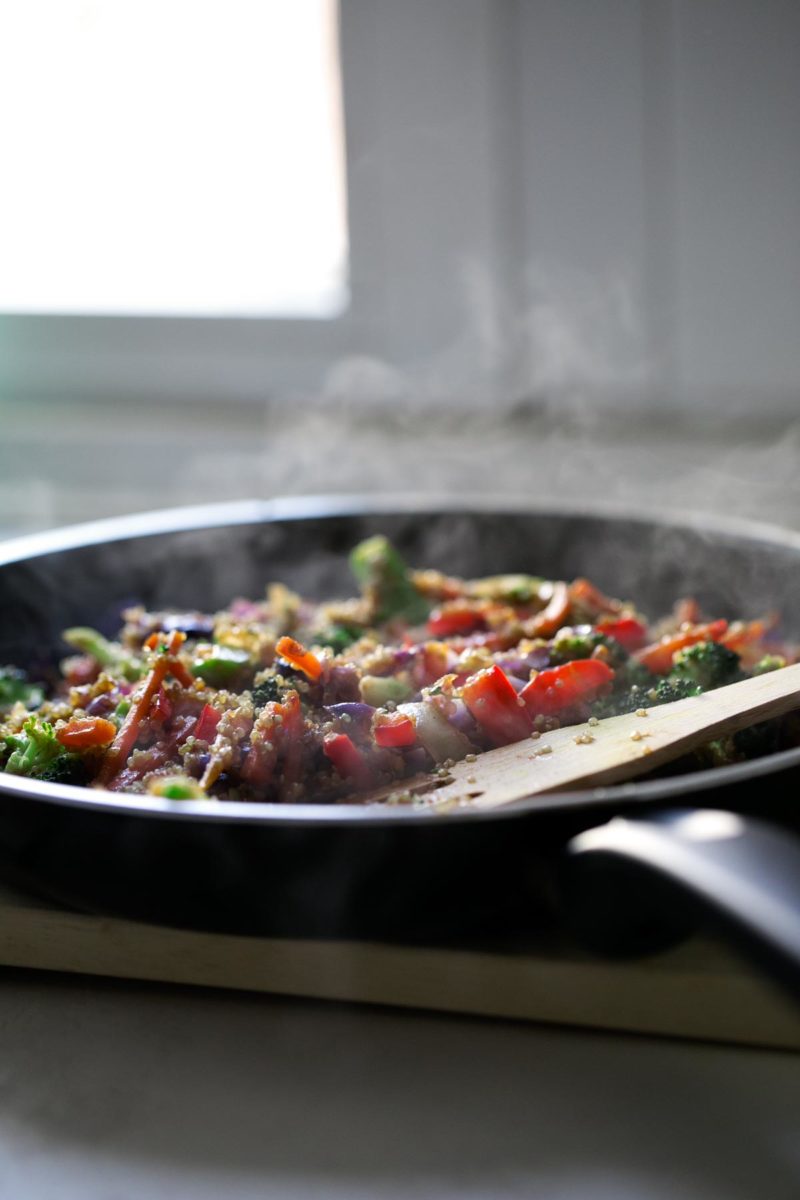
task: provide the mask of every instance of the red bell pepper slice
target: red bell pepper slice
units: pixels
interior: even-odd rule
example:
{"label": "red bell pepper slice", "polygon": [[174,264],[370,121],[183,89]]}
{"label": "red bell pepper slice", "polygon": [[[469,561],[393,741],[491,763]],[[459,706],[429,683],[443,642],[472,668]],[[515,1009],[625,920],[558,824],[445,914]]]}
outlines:
{"label": "red bell pepper slice", "polygon": [[501,668],[497,664],[473,674],[462,687],[461,694],[469,711],[494,744],[503,745],[518,741],[529,735],[531,731],[531,723],[526,710],[513,686]]}
{"label": "red bell pepper slice", "polygon": [[647,628],[643,623],[631,617],[613,618],[599,620],[596,627],[601,633],[613,638],[627,651],[631,653],[642,648],[647,640]]}
{"label": "red bell pepper slice", "polygon": [[70,750],[81,750],[110,744],[114,739],[117,733],[116,725],[112,722],[103,718],[94,717],[77,719],[71,721],[56,732],[56,737],[61,745]]}
{"label": "red bell pepper slice", "polygon": [[591,658],[569,662],[557,667],[540,671],[524,688],[521,695],[530,716],[553,715],[579,704],[591,702],[614,679],[614,671],[603,661]]}
{"label": "red bell pepper slice", "polygon": [[160,722],[165,723],[171,718],[173,711],[173,706],[162,685],[155,697],[151,706],[149,714],[150,718]]}
{"label": "red bell pepper slice", "polygon": [[399,713],[395,713],[380,717],[376,720],[373,731],[374,739],[377,745],[386,748],[396,748],[414,745],[417,739],[415,724],[409,716]]}
{"label": "red bell pepper slice", "polygon": [[323,740],[323,751],[326,757],[330,760],[338,774],[346,779],[363,780],[367,773],[367,762],[361,750],[356,746],[348,735],[341,733],[332,733],[325,736]]}
{"label": "red bell pepper slice", "polygon": [[678,651],[704,641],[719,641],[723,639],[728,627],[728,621],[721,619],[704,625],[698,625],[667,637],[646,647],[636,654],[637,660],[655,674],[666,674],[671,670],[674,654]]}
{"label": "red bell pepper slice", "polygon": [[435,638],[443,638],[465,636],[476,631],[485,629],[486,625],[485,618],[481,611],[463,604],[449,604],[435,609],[431,612],[427,624],[427,629],[430,635]]}
{"label": "red bell pepper slice", "polygon": [[194,731],[194,735],[197,739],[210,743],[214,740],[217,726],[221,718],[221,713],[212,706],[206,704],[201,711]]}
{"label": "red bell pepper slice", "polygon": [[322,664],[315,654],[304,647],[301,643],[290,637],[284,636],[279,639],[276,645],[276,650],[278,654],[303,673],[313,682],[317,681],[322,673]]}
{"label": "red bell pepper slice", "polygon": [[411,673],[412,679],[417,688],[421,688],[432,685],[448,672],[455,653],[450,646],[436,641],[431,641],[418,648],[411,667]]}

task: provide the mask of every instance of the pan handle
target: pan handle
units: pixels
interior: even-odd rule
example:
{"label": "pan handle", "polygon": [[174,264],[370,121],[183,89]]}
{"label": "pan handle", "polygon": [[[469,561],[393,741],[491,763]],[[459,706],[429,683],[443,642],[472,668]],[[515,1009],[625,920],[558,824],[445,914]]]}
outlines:
{"label": "pan handle", "polygon": [[[688,932],[689,913],[707,913],[731,941],[800,1001],[800,843],[788,833],[763,821],[722,810],[676,809],[640,817],[620,817],[576,835],[568,845],[568,895],[574,921],[594,947],[623,953],[645,949],[637,943],[636,914],[653,913],[653,888],[660,907],[666,902],[673,929]],[[613,925],[627,914],[634,916],[627,928]]]}

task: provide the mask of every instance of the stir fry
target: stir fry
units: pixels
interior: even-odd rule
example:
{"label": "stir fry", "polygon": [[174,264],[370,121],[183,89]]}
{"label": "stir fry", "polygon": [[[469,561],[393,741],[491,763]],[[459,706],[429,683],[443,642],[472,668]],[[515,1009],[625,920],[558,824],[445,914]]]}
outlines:
{"label": "stir fry", "polygon": [[[238,599],[218,613],[128,610],[117,641],[86,627],[66,629],[63,640],[75,652],[62,662],[60,677],[50,689],[14,666],[0,668],[0,772],[47,781],[100,787],[116,792],[151,793],[174,800],[210,798],[222,801],[329,802],[347,798],[555,728],[684,698],[795,661],[796,651],[778,641],[774,616],[731,622],[707,617],[693,599],[678,600],[671,614],[652,623],[629,602],[607,596],[587,579],[551,580],[520,574],[465,580],[430,570],[410,570],[386,538],[375,536],[355,547],[349,559],[360,593],[351,599],[316,603],[274,583],[260,600]],[[707,763],[727,763],[777,748],[773,724],[714,743],[704,752]]]}

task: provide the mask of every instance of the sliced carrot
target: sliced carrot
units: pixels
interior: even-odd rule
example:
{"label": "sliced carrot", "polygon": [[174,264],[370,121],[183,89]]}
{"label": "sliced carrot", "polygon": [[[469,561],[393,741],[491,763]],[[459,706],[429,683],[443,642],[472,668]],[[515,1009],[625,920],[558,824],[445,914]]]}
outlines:
{"label": "sliced carrot", "polygon": [[313,681],[318,680],[322,673],[322,664],[315,654],[304,647],[301,643],[290,637],[284,636],[279,639],[276,645],[276,652]]}
{"label": "sliced carrot", "polygon": [[549,637],[556,633],[566,622],[569,614],[570,604],[570,592],[566,583],[558,581],[554,584],[552,596],[546,607],[526,624],[526,631],[530,637]]}
{"label": "sliced carrot", "polygon": [[666,637],[645,647],[635,655],[636,660],[655,674],[667,674],[671,669],[674,654],[680,650],[703,641],[722,641],[728,628],[727,620],[721,619],[704,625],[697,625]]}
{"label": "sliced carrot", "polygon": [[117,733],[116,725],[112,722],[103,718],[95,717],[74,719],[56,731],[56,738],[65,749],[80,750],[107,745],[113,741]]}

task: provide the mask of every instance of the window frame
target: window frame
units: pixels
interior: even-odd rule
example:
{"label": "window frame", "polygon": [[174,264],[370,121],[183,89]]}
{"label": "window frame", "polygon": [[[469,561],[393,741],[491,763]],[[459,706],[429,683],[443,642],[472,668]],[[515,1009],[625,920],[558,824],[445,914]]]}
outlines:
{"label": "window frame", "polygon": [[[479,255],[497,249],[497,230],[491,195],[480,175],[491,152],[488,111],[476,136],[481,143],[474,161],[475,119],[451,83],[462,73],[436,56],[468,57],[480,78],[469,85],[480,89],[482,106],[495,85],[492,0],[447,0],[433,7],[420,0],[397,5],[387,0],[340,0],[339,27],[346,154],[350,303],[333,318],[48,314],[0,314],[0,394],[12,399],[133,401],[154,399],[256,402],[322,390],[330,366],[356,355],[409,366],[455,332],[463,319],[454,272],[455,248],[442,238],[428,242],[422,270],[407,270],[408,250],[428,211],[442,211],[443,197],[428,169],[431,162],[407,162],[402,176],[391,159],[426,104],[441,102],[449,111],[448,142],[456,158],[455,177],[465,179],[473,196],[459,215],[462,242],[474,244]],[[425,55],[406,73],[396,56],[425,38],[425,20],[435,23],[436,53]],[[428,330],[408,336],[403,314],[420,313],[420,305],[430,317]]]}

